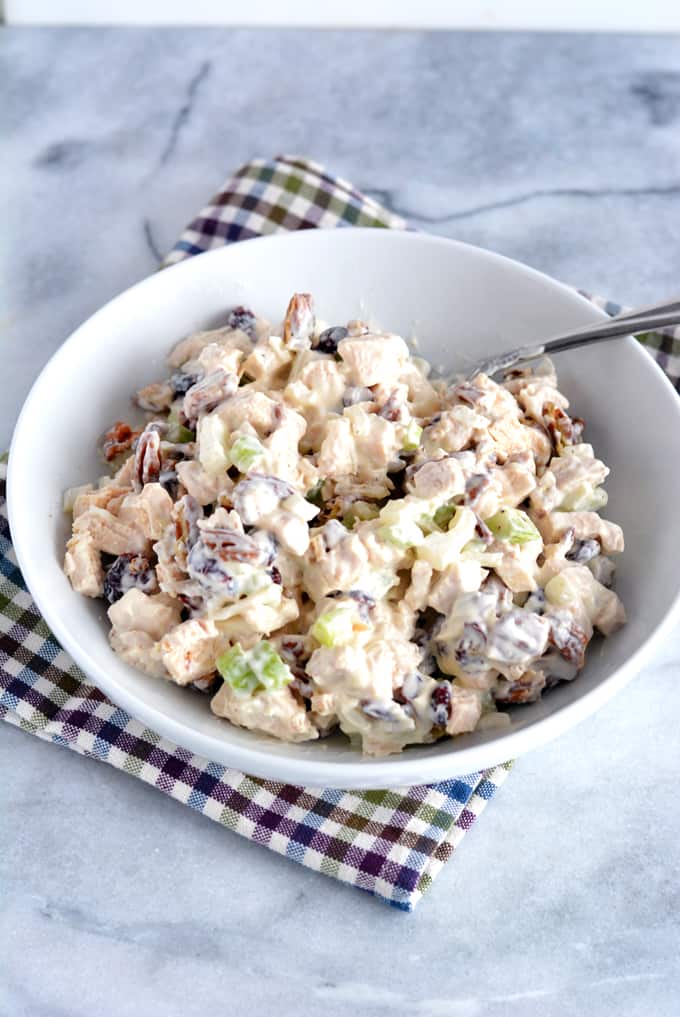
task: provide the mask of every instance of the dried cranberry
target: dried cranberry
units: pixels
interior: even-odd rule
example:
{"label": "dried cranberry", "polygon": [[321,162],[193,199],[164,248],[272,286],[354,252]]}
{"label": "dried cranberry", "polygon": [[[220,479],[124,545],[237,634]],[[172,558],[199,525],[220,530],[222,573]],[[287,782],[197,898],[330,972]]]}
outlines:
{"label": "dried cranberry", "polygon": [[129,590],[135,588],[145,593],[151,593],[157,590],[157,582],[155,572],[148,560],[144,556],[132,553],[126,553],[117,557],[106,573],[104,580],[104,594],[109,603],[115,603]]}
{"label": "dried cranberry", "polygon": [[361,709],[366,715],[376,720],[387,721],[393,720],[395,716],[395,704],[392,702],[388,703],[386,702],[366,700],[361,702]]}
{"label": "dried cranberry", "polygon": [[524,604],[524,609],[540,615],[545,614],[547,600],[544,590],[539,587],[531,593]]}
{"label": "dried cranberry", "polygon": [[174,501],[177,497],[179,488],[179,480],[176,472],[174,468],[170,469],[163,469],[160,474],[158,480],[160,484],[167,492]]}
{"label": "dried cranberry", "polygon": [[565,555],[566,559],[578,563],[584,563],[589,561],[599,555],[601,551],[601,546],[598,540],[594,539],[587,539],[585,540],[577,540],[570,551]]}
{"label": "dried cranberry", "polygon": [[455,657],[462,669],[471,672],[487,670],[488,664],[484,655],[487,639],[485,632],[477,622],[465,622],[463,629],[463,634],[455,649]]}
{"label": "dried cranberry", "polygon": [[345,327],[337,326],[331,327],[323,331],[320,336],[316,347],[319,352],[329,354],[336,354],[339,342],[348,336],[348,331]]}
{"label": "dried cranberry", "polygon": [[198,381],[198,375],[178,371],[171,375],[169,382],[175,397],[185,395],[188,390]]}
{"label": "dried cranberry", "polygon": [[253,340],[257,339],[256,324],[256,319],[254,313],[249,309],[243,306],[237,306],[230,311],[227,321],[227,327],[234,329],[239,329],[247,334]]}
{"label": "dried cranberry", "polygon": [[452,703],[451,686],[449,682],[445,681],[440,681],[432,692],[431,701],[431,705],[435,726],[440,727],[445,727],[452,713]]}
{"label": "dried cranberry", "polygon": [[273,583],[277,585],[282,585],[282,578],[280,570],[276,566],[272,566],[268,573]]}

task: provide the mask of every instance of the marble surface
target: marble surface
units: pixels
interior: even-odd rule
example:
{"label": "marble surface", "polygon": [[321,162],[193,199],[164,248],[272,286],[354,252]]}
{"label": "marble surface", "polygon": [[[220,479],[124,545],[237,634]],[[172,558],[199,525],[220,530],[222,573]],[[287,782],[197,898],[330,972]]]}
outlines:
{"label": "marble surface", "polygon": [[[151,271],[182,226],[234,165],[250,157],[284,151],[311,154],[426,228],[514,255],[560,278],[625,301],[649,301],[675,291],[680,253],[680,38],[359,33],[11,29],[0,32],[2,161],[0,165],[2,400],[0,404],[0,444],[7,444],[20,403],[41,365],[77,324],[110,297]],[[618,1013],[624,1017],[676,1017],[680,1004],[678,861],[680,755],[674,722],[680,642],[677,631],[624,694],[580,727],[523,759],[414,915],[404,915],[235,837],[130,778],[3,726],[0,737],[0,1014],[15,1017],[124,1017],[153,1012],[189,1017],[228,1013],[410,1014],[414,1017],[564,1017]]]}

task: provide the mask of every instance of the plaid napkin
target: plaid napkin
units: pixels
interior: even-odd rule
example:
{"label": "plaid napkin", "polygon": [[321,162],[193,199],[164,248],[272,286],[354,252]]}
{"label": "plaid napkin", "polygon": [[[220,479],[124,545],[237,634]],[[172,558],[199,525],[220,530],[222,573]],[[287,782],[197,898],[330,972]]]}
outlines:
{"label": "plaid napkin", "polygon": [[[43,739],[106,762],[141,779],[233,831],[302,864],[368,892],[402,910],[411,911],[507,775],[510,764],[433,785],[361,792],[304,788],[251,777],[195,755],[157,735],[110,702],[93,686],[51,635],[25,586],[12,548],[5,504],[6,466],[0,462],[0,718]],[[163,263],[168,265],[223,244],[282,230],[344,226],[403,227],[407,224],[341,179],[328,175],[320,165],[301,159],[284,157],[273,160],[255,160],[241,168],[191,223]],[[644,337],[659,363],[676,382],[680,371],[680,329]],[[596,301],[612,314],[619,308]]]}

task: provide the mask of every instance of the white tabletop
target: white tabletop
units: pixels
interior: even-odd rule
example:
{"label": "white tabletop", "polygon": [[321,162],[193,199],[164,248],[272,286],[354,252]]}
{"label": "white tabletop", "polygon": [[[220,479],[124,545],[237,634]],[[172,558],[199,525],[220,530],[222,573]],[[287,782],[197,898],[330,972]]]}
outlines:
{"label": "white tabletop", "polygon": [[[244,841],[125,775],[2,726],[0,738],[0,1013],[20,1017],[125,1017],[145,1013],[208,1017],[214,1013],[410,1015],[414,1017],[601,1017],[677,1017],[680,992],[680,927],[677,907],[680,755],[676,732],[680,643],[677,632],[629,689],[579,728],[522,760],[413,916],[398,912]],[[677,168],[680,163],[679,39],[656,37],[277,33],[140,29],[99,32],[10,29],[0,33],[6,129],[1,174],[3,399],[0,405],[0,444],[6,445],[21,401],[42,364],[75,326],[102,303],[152,270],[185,222],[239,161],[282,151],[309,154],[409,217],[416,225],[510,254],[573,284],[628,302],[648,302],[676,291],[680,244]]]}

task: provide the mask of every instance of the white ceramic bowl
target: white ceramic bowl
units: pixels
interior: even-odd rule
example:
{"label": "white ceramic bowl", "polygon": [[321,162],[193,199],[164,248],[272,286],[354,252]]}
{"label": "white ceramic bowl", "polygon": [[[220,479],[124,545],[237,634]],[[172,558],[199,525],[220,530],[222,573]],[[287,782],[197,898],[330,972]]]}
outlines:
{"label": "white ceramic bowl", "polygon": [[627,547],[618,568],[617,587],[631,619],[622,632],[594,647],[578,680],[549,691],[540,702],[514,710],[510,729],[469,735],[380,760],[362,759],[342,737],[293,746],[234,727],[210,714],[207,699],[133,670],[111,652],[104,604],[75,595],[61,570],[68,521],[60,509],[63,489],[96,478],[102,471],[95,452],[96,437],[115,419],[126,417],[132,390],[164,375],[164,356],[176,340],[195,329],[216,323],[232,304],[247,303],[272,320],[280,320],[292,291],[312,292],[320,316],[333,323],[364,316],[407,337],[418,335],[419,351],[432,362],[459,367],[472,358],[585,324],[602,316],[591,304],[564,286],[520,264],[476,248],[425,235],[373,229],[352,229],[289,234],[241,243],[205,254],[151,277],[116,298],[83,324],[56,353],[35,383],[17,424],[11,451],[8,484],[11,527],[19,562],[30,590],[55,635],[92,680],[115,702],[158,732],[208,758],[260,776],[314,786],[383,787],[440,780],[504,761],[552,738],[593,712],[634,675],[671,623],[680,591],[680,542],[676,537],[680,484],[678,465],[680,401],[653,360],[630,338],[559,356],[560,385],[588,425],[587,437],[611,470],[607,516],[624,526]]}

